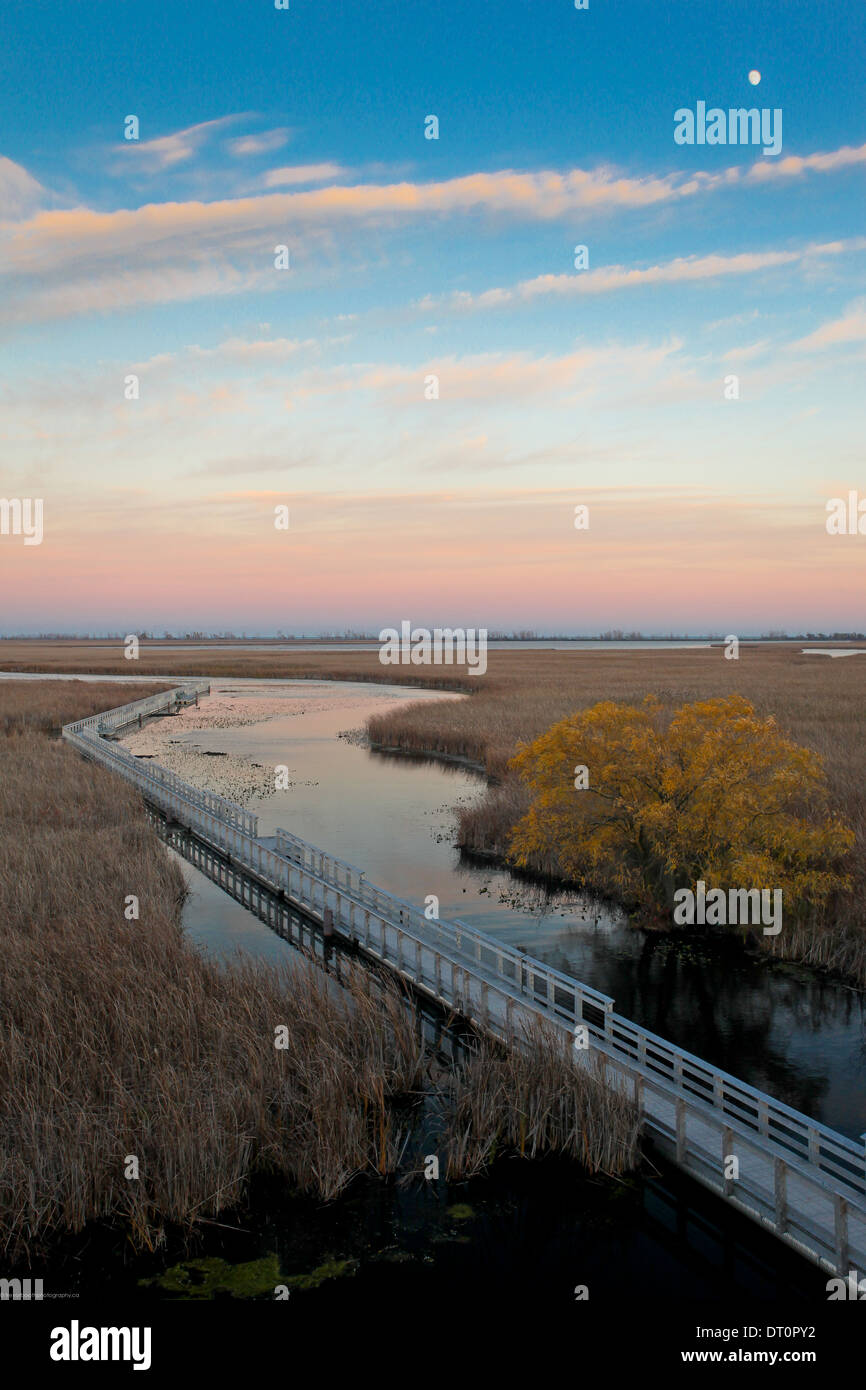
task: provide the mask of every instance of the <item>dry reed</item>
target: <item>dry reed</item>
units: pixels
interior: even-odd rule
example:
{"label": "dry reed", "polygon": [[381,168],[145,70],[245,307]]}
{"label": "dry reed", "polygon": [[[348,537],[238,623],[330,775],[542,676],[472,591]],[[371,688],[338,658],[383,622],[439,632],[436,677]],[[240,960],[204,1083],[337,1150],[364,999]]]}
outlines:
{"label": "dry reed", "polygon": [[596,1060],[588,1056],[584,1066],[575,1065],[570,1035],[541,1018],[525,1029],[516,1046],[505,1047],[487,1036],[478,1036],[467,1064],[444,1079],[441,1103],[444,1112],[445,1176],[452,1180],[470,1178],[484,1171],[497,1156],[507,1150],[529,1159],[556,1153],[575,1160],[591,1173],[620,1174],[636,1166],[640,1126],[637,1110],[622,1091],[605,1084]]}
{"label": "dry reed", "polygon": [[[118,1222],[136,1246],[154,1247],[170,1222],[186,1229],[242,1202],[255,1172],[280,1173],[298,1188],[331,1200],[358,1174],[395,1174],[415,1121],[405,1102],[423,1090],[425,1060],[416,1019],[396,983],[350,966],[342,970],[340,987],[315,964],[293,956],[280,968],[249,960],[213,961],[189,946],[179,923],[185,888],[181,871],[156,838],[136,791],[100,767],[86,764],[67,746],[20,727],[19,691],[0,685],[0,719],[13,712],[12,731],[0,740],[0,923],[0,1244],[11,1257],[30,1256],[58,1232],[78,1232],[94,1218]],[[54,684],[29,706],[36,729],[116,703],[116,687]],[[593,1141],[603,1159],[611,1139],[602,1105]],[[127,921],[123,909],[129,894],[139,899],[140,919]],[[473,1072],[468,1094],[479,1107],[481,1076]],[[279,1027],[286,1027],[288,1047],[275,1046]],[[138,1160],[138,1178],[126,1176],[132,1155]]]}
{"label": "dry reed", "polygon": [[[528,792],[507,766],[520,742],[529,742],[566,716],[606,698],[633,703],[654,692],[669,710],[687,701],[737,693],[751,700],[761,715],[774,715],[783,733],[822,756],[832,804],[854,829],[857,840],[845,867],[853,882],[850,892],[837,894],[820,914],[773,937],[759,936],[759,944],[770,953],[833,970],[863,986],[866,981],[866,657],[803,657],[798,646],[741,648],[738,662],[724,660],[721,649],[652,651],[490,652],[488,676],[478,682],[473,699],[407,705],[367,721],[372,746],[412,753],[456,754],[475,764],[488,777],[488,787],[475,803],[458,808],[458,843],[467,851],[505,860],[512,829],[528,807]],[[531,867],[557,880],[560,875],[553,845],[548,856]],[[610,893],[610,883],[603,874],[587,885],[599,893]]]}

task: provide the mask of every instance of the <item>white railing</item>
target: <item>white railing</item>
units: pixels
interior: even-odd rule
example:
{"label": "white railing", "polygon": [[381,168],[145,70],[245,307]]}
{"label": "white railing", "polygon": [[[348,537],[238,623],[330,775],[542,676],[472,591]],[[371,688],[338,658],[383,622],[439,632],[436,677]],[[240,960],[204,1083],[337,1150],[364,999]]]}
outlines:
{"label": "white railing", "polygon": [[208,682],[200,682],[195,685],[169,690],[65,726],[62,732],[64,738],[76,744],[92,758],[120,772],[149,795],[163,799],[172,796],[181,804],[195,808],[200,812],[220,819],[230,828],[256,837],[258,831],[258,818],[235,803],[212,792],[193,787],[177,775],[149,760],[137,758],[114,743],[105,741],[101,736],[127,726],[132,722],[178,705],[179,699],[185,703],[210,689]]}
{"label": "white railing", "polygon": [[429,945],[438,945],[483,968],[511,986],[523,998],[528,996],[560,1020],[583,1022],[592,1015],[584,1011],[584,1004],[597,1011],[604,1032],[606,1016],[612,1015],[613,1001],[611,997],[589,987],[458,919],[442,920],[431,918],[414,905],[368,882],[363,871],[352,865],[312,846],[279,827],[275,833],[278,852],[306,871],[340,890],[400,929],[405,935]]}
{"label": "white railing", "polygon": [[[141,761],[98,734],[176,702],[176,690],[65,727],[62,735],[88,756],[117,771],[140,788],[151,802],[305,911],[322,920],[329,911],[335,930],[363,947],[442,1002],[505,1037],[513,1033],[516,1016],[541,1013],[569,1030],[585,1024],[594,1048],[633,1092],[649,1130],[668,1143],[675,1161],[820,1263],[841,1271],[849,1258],[866,1267],[866,1154],[862,1146],[614,1012],[612,999],[461,921],[429,919],[421,909],[368,882],[363,871],[279,828],[273,849],[258,838],[258,818],[228,800],[193,787],[155,763]],[[727,1154],[735,1142],[768,1161],[770,1177],[733,1183],[717,1177],[720,1154],[711,1155],[701,1137],[708,1124]],[[800,1180],[829,1204],[829,1222],[805,1206],[798,1211],[786,1195],[789,1178]],[[863,1228],[857,1240],[849,1239],[852,1220]]]}
{"label": "white railing", "polygon": [[136,720],[177,705],[191,702],[200,695],[210,693],[210,684],[207,680],[160,692],[131,703],[104,711],[66,725],[65,729],[72,733],[95,729],[101,733],[110,732],[119,727],[125,727]]}
{"label": "white railing", "polygon": [[[492,952],[500,959],[500,972],[510,979],[535,978],[544,988],[530,990],[542,1008],[557,1015],[588,1022],[590,1031],[612,1056],[626,1060],[645,1077],[665,1082],[676,1092],[700,1103],[825,1173],[848,1184],[852,1191],[866,1197],[866,1152],[863,1147],[731,1075],[614,1012],[612,1000],[456,919],[449,922],[428,921],[419,909],[366,882],[363,871],[312,846],[284,830],[276,830],[277,850],[312,874],[358,897],[404,929],[425,937],[430,933],[455,942],[467,954],[488,964]],[[596,1025],[575,1007],[560,1011],[558,1004],[561,995],[571,998],[575,991],[600,1010],[604,1018]]]}
{"label": "white railing", "polygon": [[850,1139],[690,1053],[641,1028],[615,1012],[610,1018],[606,1038],[614,1054],[629,1061],[645,1078],[663,1081],[692,1102],[700,1102],[740,1128],[760,1136],[779,1149],[847,1185],[854,1194],[866,1199],[866,1151],[863,1144]]}

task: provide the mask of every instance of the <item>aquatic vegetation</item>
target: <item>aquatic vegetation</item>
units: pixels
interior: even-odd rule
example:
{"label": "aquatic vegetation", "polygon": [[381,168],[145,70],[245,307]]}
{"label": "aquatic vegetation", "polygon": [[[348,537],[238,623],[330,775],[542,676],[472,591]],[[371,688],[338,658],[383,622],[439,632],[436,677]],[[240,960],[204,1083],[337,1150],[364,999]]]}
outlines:
{"label": "aquatic vegetation", "polygon": [[228,1296],[240,1299],[275,1297],[278,1288],[302,1291],[314,1290],[327,1281],[353,1274],[358,1267],[358,1260],[328,1258],[312,1270],[301,1274],[287,1275],[280,1271],[278,1254],[272,1253],[257,1260],[232,1264],[219,1257],[207,1257],[182,1261],[159,1275],[139,1280],[139,1286],[153,1288],[190,1300],[205,1300]]}
{"label": "aquatic vegetation", "polygon": [[353,1274],[357,1270],[359,1262],[354,1259],[344,1259],[340,1260],[332,1258],[325,1261],[310,1272],[281,1278],[280,1282],[286,1285],[289,1289],[306,1290],[311,1290],[318,1287],[326,1281]]}
{"label": "aquatic vegetation", "polygon": [[452,1220],[459,1221],[465,1221],[475,1219],[475,1211],[471,1206],[465,1203],[457,1203],[446,1208],[446,1213]]}
{"label": "aquatic vegetation", "polygon": [[257,1260],[233,1265],[218,1257],[208,1257],[185,1261],[173,1266],[160,1275],[139,1280],[140,1287],[158,1288],[166,1293],[179,1295],[189,1300],[204,1300],[226,1295],[238,1298],[254,1298],[273,1294],[276,1286],[291,1282],[279,1271],[279,1257],[274,1253]]}

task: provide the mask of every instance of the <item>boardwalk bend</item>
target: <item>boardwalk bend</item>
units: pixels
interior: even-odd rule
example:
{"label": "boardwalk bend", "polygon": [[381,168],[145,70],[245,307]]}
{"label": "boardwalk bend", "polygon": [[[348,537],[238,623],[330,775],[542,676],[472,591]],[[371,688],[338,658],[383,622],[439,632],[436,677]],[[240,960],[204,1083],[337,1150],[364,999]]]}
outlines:
{"label": "boardwalk bend", "polygon": [[[120,732],[151,717],[173,713],[211,688],[205,681],[177,688],[65,726],[62,736],[85,756],[115,770],[138,787],[147,801],[188,831],[201,849],[197,862],[216,879],[214,851],[318,922],[329,908],[335,932],[392,969],[419,990],[501,1038],[511,1037],[524,1019],[541,1015],[561,1027],[567,1036],[583,1025],[609,1084],[626,1088],[639,1108],[645,1135],[678,1167],[821,1267],[838,1275],[866,1274],[866,1155],[864,1147],[615,1013],[614,1000],[460,921],[428,921],[420,909],[367,882],[364,872],[280,829],[273,837],[259,837],[257,817],[218,795],[195,788],[153,762],[136,759],[114,741]],[[727,1155],[739,1158],[739,1178],[725,1177]],[[574,1050],[576,1064],[588,1054]]]}

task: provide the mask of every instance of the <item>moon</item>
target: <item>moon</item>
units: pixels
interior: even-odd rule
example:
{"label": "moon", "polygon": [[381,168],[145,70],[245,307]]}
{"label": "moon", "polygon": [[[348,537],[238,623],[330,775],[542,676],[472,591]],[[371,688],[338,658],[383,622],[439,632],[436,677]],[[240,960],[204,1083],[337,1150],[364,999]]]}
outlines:
{"label": "moon", "polygon": [[748,80],[751,85],[758,85],[761,80],[761,73],[757,70],[751,70],[748,74]]}

